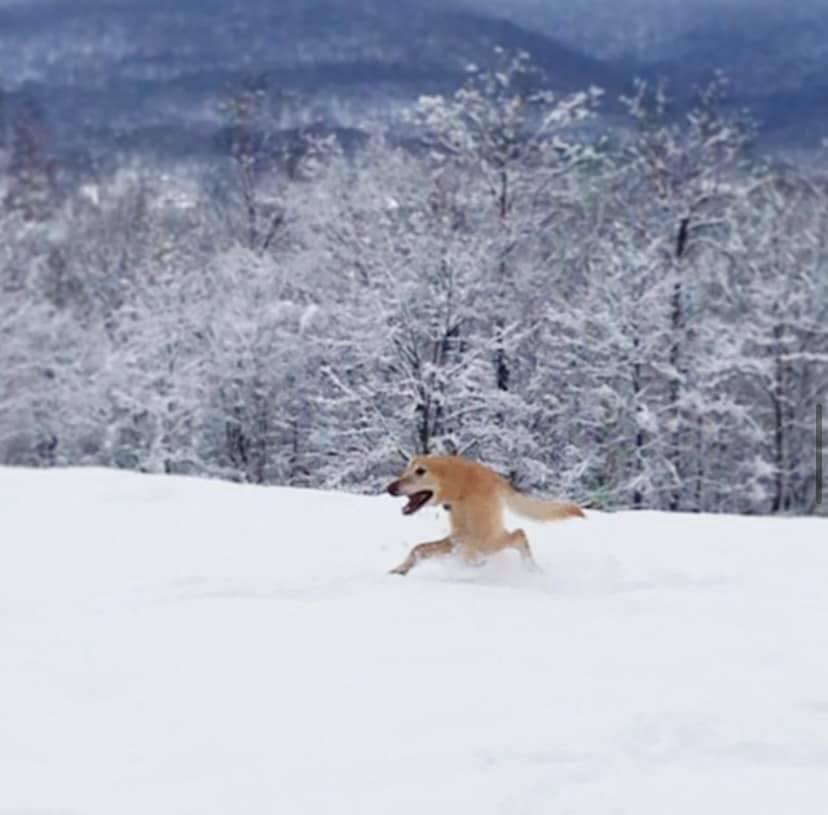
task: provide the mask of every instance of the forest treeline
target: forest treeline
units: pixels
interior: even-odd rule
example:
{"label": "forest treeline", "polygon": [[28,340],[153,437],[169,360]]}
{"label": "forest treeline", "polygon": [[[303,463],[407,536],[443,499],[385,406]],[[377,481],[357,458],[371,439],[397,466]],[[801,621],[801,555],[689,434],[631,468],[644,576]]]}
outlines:
{"label": "forest treeline", "polygon": [[374,127],[355,151],[311,126],[283,137],[276,98],[261,87],[241,88],[225,101],[227,155],[221,166],[164,168],[131,160],[66,187],[49,152],[48,135],[35,109],[17,112],[3,150],[0,233],[0,462],[17,466],[98,465],[267,483],[373,491],[413,452],[457,452],[484,460],[524,487],[573,497],[596,506],[755,513],[820,511],[816,478],[816,407],[828,394],[828,177],[824,156],[806,167],[781,164],[753,154],[751,124],[727,108],[722,76],[702,88],[688,115],[673,116],[664,87],[640,82],[624,101],[626,119],[605,133],[598,89],[562,96],[546,91],[525,55],[499,51],[453,95],[425,97],[396,121]]}

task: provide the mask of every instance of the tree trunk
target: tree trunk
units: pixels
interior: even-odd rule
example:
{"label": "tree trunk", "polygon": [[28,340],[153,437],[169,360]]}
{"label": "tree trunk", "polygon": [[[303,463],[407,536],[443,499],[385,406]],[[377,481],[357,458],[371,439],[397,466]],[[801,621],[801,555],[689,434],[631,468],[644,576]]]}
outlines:
{"label": "tree trunk", "polygon": [[681,495],[680,475],[681,469],[680,429],[681,415],[680,405],[681,389],[681,381],[679,371],[679,365],[681,354],[680,334],[683,322],[682,295],[682,282],[680,276],[680,267],[676,264],[676,281],[673,288],[671,303],[671,342],[669,358],[671,369],[671,378],[669,386],[669,401],[674,425],[671,433],[670,446],[670,458],[677,481],[670,496],[668,506],[671,511],[680,509]]}
{"label": "tree trunk", "polygon": [[[638,325],[636,322],[633,326],[633,346],[634,358],[632,375],[633,407],[636,426],[634,454],[637,473],[639,478],[643,475],[644,465],[644,431],[640,423],[638,412],[640,407],[641,379],[641,363],[639,355],[640,343]],[[633,491],[633,509],[641,509],[643,502],[643,495],[638,485]]]}
{"label": "tree trunk", "polygon": [[771,396],[774,420],[774,454],[773,458],[775,470],[774,481],[774,493],[771,510],[774,514],[783,509],[784,493],[784,420],[783,409],[784,387],[784,365],[781,357],[782,349],[783,325],[777,324],[773,328],[774,344],[774,381]]}

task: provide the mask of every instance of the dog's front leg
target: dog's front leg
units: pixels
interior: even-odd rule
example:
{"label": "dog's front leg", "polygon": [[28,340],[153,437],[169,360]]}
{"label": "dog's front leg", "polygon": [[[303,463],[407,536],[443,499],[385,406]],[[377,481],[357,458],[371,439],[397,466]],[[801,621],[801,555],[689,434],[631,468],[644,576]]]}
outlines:
{"label": "dog's front leg", "polygon": [[409,555],[404,562],[389,572],[392,574],[404,575],[420,561],[431,557],[447,555],[453,550],[453,544],[449,538],[445,538],[437,541],[422,543],[415,546],[411,551]]}

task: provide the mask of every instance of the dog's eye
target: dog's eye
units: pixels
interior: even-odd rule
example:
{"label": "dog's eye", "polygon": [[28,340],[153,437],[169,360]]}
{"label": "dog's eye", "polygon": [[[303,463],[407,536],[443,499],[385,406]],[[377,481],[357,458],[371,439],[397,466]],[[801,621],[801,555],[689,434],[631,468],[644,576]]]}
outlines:
{"label": "dog's eye", "polygon": [[425,468],[421,467],[418,467],[415,471],[415,475],[419,476],[423,476],[426,472]]}

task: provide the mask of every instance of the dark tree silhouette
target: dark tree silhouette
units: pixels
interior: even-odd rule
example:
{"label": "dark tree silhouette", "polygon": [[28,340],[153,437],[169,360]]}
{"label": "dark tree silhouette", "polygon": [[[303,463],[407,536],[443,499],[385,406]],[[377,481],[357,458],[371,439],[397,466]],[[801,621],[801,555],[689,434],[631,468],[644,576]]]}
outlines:
{"label": "dark tree silhouette", "polygon": [[55,176],[56,164],[50,153],[48,133],[44,114],[39,104],[33,99],[26,99],[20,103],[13,115],[11,126],[11,144],[8,171],[8,187],[4,202],[5,209],[18,213],[26,221],[45,221],[54,209],[56,190]]}

